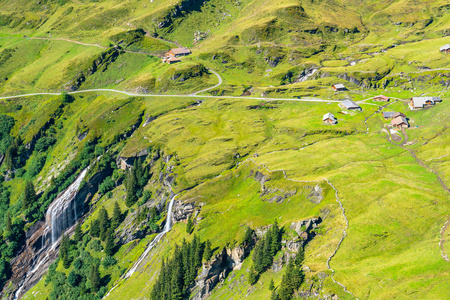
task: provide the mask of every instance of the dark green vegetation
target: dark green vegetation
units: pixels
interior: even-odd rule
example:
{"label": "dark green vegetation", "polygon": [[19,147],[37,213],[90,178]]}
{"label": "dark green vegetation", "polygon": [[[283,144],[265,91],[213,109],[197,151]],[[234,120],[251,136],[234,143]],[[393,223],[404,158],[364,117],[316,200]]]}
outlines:
{"label": "dark green vegetation", "polygon": [[[224,280],[211,291],[210,299],[288,299],[311,290],[319,297],[387,299],[402,297],[437,299],[448,297],[449,263],[441,257],[450,253],[448,230],[440,232],[449,215],[448,188],[450,182],[448,81],[450,57],[437,50],[449,42],[450,18],[448,1],[302,0],[271,1],[263,0],[88,1],[56,0],[37,1],[5,0],[0,1],[0,94],[9,95],[32,92],[62,92],[61,96],[45,96],[0,100],[0,282],[5,296],[11,296],[17,283],[12,265],[25,243],[26,234],[43,220],[48,206],[86,167],[91,166],[82,187],[91,189],[88,213],[75,227],[73,236],[63,236],[58,259],[35,287],[26,294],[27,299],[99,299],[114,287],[109,299],[179,299],[199,292],[196,284],[205,268],[221,254],[231,261],[241,254],[241,261],[220,266]],[[96,88],[113,88],[141,93],[164,94],[189,94],[218,83],[209,69],[219,72],[224,84],[206,92],[211,95],[294,97],[363,100],[380,93],[405,100],[390,103],[384,110],[404,112],[412,127],[400,133],[403,143],[392,142],[387,123],[377,112],[381,103],[364,100],[361,113],[343,112],[335,103],[266,101],[247,99],[210,99],[198,104],[195,97],[126,97],[110,93],[95,92],[69,95],[63,92]],[[174,225],[127,280],[122,279],[167,221],[167,202],[176,194]],[[444,102],[424,110],[408,111],[407,98],[423,94],[443,97]],[[190,47],[193,53],[174,65],[163,64],[159,56],[176,44]],[[339,123],[331,128],[322,124],[322,116],[329,111],[337,117]],[[292,229],[297,222],[321,219],[319,227]],[[349,91],[335,93],[329,86],[344,82]],[[277,220],[264,236],[260,233]],[[352,292],[347,293],[332,277]]]}
{"label": "dark green vegetation", "polygon": [[268,231],[265,236],[261,241],[257,243],[252,258],[254,263],[250,271],[249,276],[249,284],[254,285],[258,280],[260,275],[270,267],[272,266],[274,257],[281,248],[281,239],[282,233],[278,227],[276,222]]}
{"label": "dark green vegetation", "polygon": [[151,299],[172,300],[179,300],[189,298],[189,293],[188,289],[197,277],[198,270],[201,265],[205,253],[204,250],[204,245],[195,235],[193,239],[190,243],[183,240],[181,247],[176,246],[173,256],[167,261],[163,261],[162,264],[159,277],[157,278],[151,294]]}

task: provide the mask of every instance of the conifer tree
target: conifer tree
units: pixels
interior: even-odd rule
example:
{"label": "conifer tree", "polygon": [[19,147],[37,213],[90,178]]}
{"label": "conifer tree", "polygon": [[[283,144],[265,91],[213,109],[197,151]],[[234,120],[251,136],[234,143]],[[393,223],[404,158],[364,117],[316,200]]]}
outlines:
{"label": "conifer tree", "polygon": [[114,241],[114,237],[113,233],[109,230],[107,234],[105,249],[105,251],[106,255],[111,256],[114,254],[115,245]]}
{"label": "conifer tree", "polygon": [[100,233],[100,239],[103,241],[105,241],[107,236],[107,233],[110,227],[108,213],[104,207],[102,207],[99,213],[99,217]]}
{"label": "conifer tree", "polygon": [[269,238],[270,240],[270,252],[271,256],[275,256],[275,255],[279,250],[281,248],[280,237],[280,233],[277,221],[275,219],[275,221],[269,232],[270,232]]}
{"label": "conifer tree", "polygon": [[276,290],[275,289],[275,287],[273,279],[272,278],[269,284],[269,287],[268,287],[270,291]]}
{"label": "conifer tree", "polygon": [[75,228],[74,239],[76,242],[80,242],[82,240],[83,234],[81,227],[81,224],[78,222]]}
{"label": "conifer tree", "polygon": [[99,237],[100,235],[100,223],[98,219],[95,219],[91,221],[90,231],[90,235],[93,237]]}
{"label": "conifer tree", "polygon": [[36,193],[32,181],[27,181],[25,185],[25,187],[23,195],[23,208],[24,210],[28,209],[35,201],[36,199]]}
{"label": "conifer tree", "polygon": [[93,292],[97,292],[100,286],[100,282],[101,278],[100,277],[99,268],[97,264],[95,263],[94,262],[91,266],[90,275],[91,288]]}
{"label": "conifer tree", "polygon": [[63,234],[60,245],[60,258],[62,259],[63,265],[64,268],[67,269],[70,267],[71,261],[69,253],[70,242],[68,238],[65,234]]}
{"label": "conifer tree", "polygon": [[194,226],[192,218],[192,214],[188,219],[186,226],[186,233],[191,234],[193,230]]}
{"label": "conifer tree", "polygon": [[11,232],[12,227],[12,223],[9,211],[8,210],[6,217],[6,230],[7,232]]}
{"label": "conifer tree", "polygon": [[295,258],[295,262],[294,260],[296,266],[300,268],[302,266],[304,258],[304,250],[303,246],[300,246],[297,254]]}
{"label": "conifer tree", "polygon": [[178,265],[175,270],[175,271],[172,276],[171,285],[171,300],[182,300],[183,298],[183,280],[182,271],[180,265]]}
{"label": "conifer tree", "polygon": [[111,222],[111,226],[113,230],[117,228],[120,225],[121,221],[121,214],[122,214],[119,206],[117,202],[117,200],[114,205],[113,215],[112,218]]}
{"label": "conifer tree", "polygon": [[271,296],[270,300],[278,300],[280,299],[276,291],[274,290],[272,290]]}
{"label": "conifer tree", "polygon": [[136,194],[137,192],[137,183],[134,171],[133,170],[129,172],[129,177],[127,183],[127,189],[126,200],[125,200],[127,207],[131,207],[138,199]]}
{"label": "conifer tree", "polygon": [[247,227],[244,238],[244,244],[248,244],[247,245],[251,243],[253,238],[253,231],[251,227]]}
{"label": "conifer tree", "polygon": [[250,285],[254,285],[258,280],[259,279],[259,275],[253,264],[252,266],[249,273],[249,279],[248,277],[249,283]]}
{"label": "conifer tree", "polygon": [[211,247],[211,243],[210,240],[207,240],[205,244],[205,248],[204,251],[203,256],[206,261],[209,261],[211,258],[213,254]]}

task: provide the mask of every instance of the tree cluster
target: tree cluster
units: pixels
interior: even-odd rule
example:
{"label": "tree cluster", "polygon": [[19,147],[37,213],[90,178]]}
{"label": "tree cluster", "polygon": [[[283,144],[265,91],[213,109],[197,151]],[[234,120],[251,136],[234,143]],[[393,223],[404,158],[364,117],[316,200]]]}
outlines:
{"label": "tree cluster", "polygon": [[111,244],[111,236],[113,238],[113,232],[118,226],[121,222],[121,217],[122,219],[120,208],[116,202],[114,205],[113,215],[110,220],[107,210],[103,207],[100,209],[99,214],[97,218],[91,221],[90,231],[90,235],[93,237],[98,238],[102,241],[108,242],[108,237]]}
{"label": "tree cluster", "polygon": [[300,287],[304,280],[304,274],[302,268],[304,256],[304,251],[302,247],[300,247],[299,251],[296,256],[295,260],[290,260],[287,266],[285,273],[282,278],[282,281],[279,288],[278,293],[273,289],[272,295],[272,299],[277,300],[288,300],[292,299],[294,291]]}
{"label": "tree cluster", "polygon": [[250,271],[249,278],[249,283],[253,285],[259,280],[259,276],[269,268],[273,263],[273,258],[278,252],[281,248],[281,240],[282,232],[278,226],[276,221],[270,228],[265,235],[256,245],[253,254],[253,265]]}
{"label": "tree cluster", "polygon": [[[51,283],[53,288],[48,299],[101,299],[107,291],[107,278],[102,278],[99,268],[100,264],[100,259],[92,257],[88,252],[83,250],[78,251],[75,243],[67,238],[65,243],[69,246],[68,250],[73,258],[75,258],[69,266],[74,266],[67,277],[65,273],[56,270],[58,265],[59,259],[49,267],[49,270],[45,280],[46,285]],[[64,259],[60,257],[65,264]]]}
{"label": "tree cluster", "polygon": [[126,199],[125,201],[127,206],[129,207],[136,203],[140,196],[142,196],[143,188],[147,183],[151,176],[149,170],[150,169],[149,165],[143,166],[141,159],[136,159],[134,162],[133,168],[127,171],[125,179],[125,186],[127,191],[126,195]]}
{"label": "tree cluster", "polygon": [[[166,300],[179,300],[189,298],[189,288],[196,279],[199,267],[202,265],[202,260],[206,254],[209,260],[211,253],[209,240],[206,244],[206,249],[204,244],[194,235],[192,242],[187,242],[184,240],[181,247],[177,246],[175,252],[171,258],[167,260],[163,260],[159,276],[151,293],[151,299]],[[209,247],[209,253],[206,251]]]}

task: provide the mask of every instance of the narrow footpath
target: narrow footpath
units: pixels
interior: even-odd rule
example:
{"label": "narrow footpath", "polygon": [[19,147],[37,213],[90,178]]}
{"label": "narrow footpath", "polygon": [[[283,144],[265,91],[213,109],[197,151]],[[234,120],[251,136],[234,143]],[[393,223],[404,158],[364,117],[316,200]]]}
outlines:
{"label": "narrow footpath", "polygon": [[349,294],[353,297],[357,299],[353,294],[347,287],[338,281],[334,278],[335,272],[331,267],[330,263],[332,259],[337,253],[342,243],[347,235],[347,231],[349,227],[349,222],[343,205],[339,198],[337,188],[326,178],[317,181],[313,181],[297,180],[289,178],[284,170],[270,170],[267,166],[263,164],[259,164],[252,159],[248,159],[257,165],[260,165],[265,168],[267,172],[271,173],[276,172],[282,172],[285,179],[290,181],[302,183],[318,183],[322,181],[326,181],[326,182],[335,192],[336,201],[339,205],[344,219],[347,224],[343,230],[341,239],[340,239],[336,248],[327,260],[326,264],[328,269],[332,272],[331,278],[333,282],[342,287],[345,292]]}

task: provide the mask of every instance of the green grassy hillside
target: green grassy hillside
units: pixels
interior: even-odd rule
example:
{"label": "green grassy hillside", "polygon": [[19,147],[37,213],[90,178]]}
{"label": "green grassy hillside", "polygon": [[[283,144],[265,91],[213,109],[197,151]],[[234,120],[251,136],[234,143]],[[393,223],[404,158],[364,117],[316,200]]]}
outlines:
{"label": "green grassy hillside", "polygon": [[[142,1],[46,0],[42,1],[0,0],[0,95],[0,170],[0,283],[7,298],[17,289],[16,269],[9,271],[25,242],[25,232],[44,219],[47,207],[87,166],[93,165],[85,182],[102,172],[106,174],[89,202],[89,211],[81,223],[82,238],[65,243],[57,261],[22,299],[100,299],[110,291],[106,299],[148,299],[165,262],[179,251],[177,246],[198,237],[202,242],[211,241],[214,258],[246,244],[248,226],[258,233],[276,220],[281,227],[282,248],[273,254],[276,265],[261,273],[257,284],[250,284],[249,276],[257,266],[252,245],[240,268],[226,271],[208,299],[271,299],[270,284],[273,279],[278,295],[282,294],[283,278],[288,270],[288,258],[295,255],[287,245],[303,237],[289,227],[292,223],[319,217],[321,222],[306,245],[303,266],[304,279],[293,298],[329,299],[335,295],[343,299],[447,299],[450,267],[447,222],[449,214],[450,159],[448,144],[450,55],[438,52],[440,47],[450,42],[450,7],[447,0],[414,1],[296,0],[210,0]],[[167,222],[167,203],[177,193],[176,213],[192,204],[193,232],[187,232],[187,218],[180,218],[127,280],[124,276]],[[390,131],[389,121],[382,118],[380,111],[405,112],[411,127],[397,133]],[[421,95],[442,97],[442,103],[415,112],[408,109],[409,98]],[[160,59],[170,48],[188,46],[193,52],[171,66]],[[103,223],[115,245],[111,254],[105,235],[96,234],[96,222],[104,217],[105,208],[111,220]],[[337,102],[348,98],[360,103],[362,112],[344,111]],[[333,126],[323,124],[322,115],[332,112],[339,122]],[[392,98],[389,103],[374,102],[370,98],[381,93]],[[37,194],[30,205],[26,189],[31,181]],[[120,220],[112,227],[115,202],[121,210]],[[319,187],[324,198],[314,203],[311,191]],[[342,82],[349,90],[336,93],[330,86]],[[185,297],[199,291],[190,277],[191,288],[183,291]],[[43,92],[55,94],[11,98],[7,96]],[[194,259],[207,267],[213,260],[203,257]],[[118,168],[128,159],[132,173]],[[202,267],[188,275],[195,278],[202,272]],[[127,94],[97,89],[116,89]]]}

